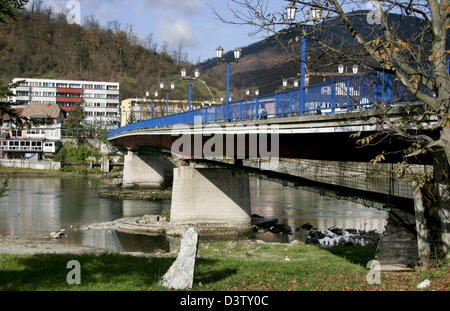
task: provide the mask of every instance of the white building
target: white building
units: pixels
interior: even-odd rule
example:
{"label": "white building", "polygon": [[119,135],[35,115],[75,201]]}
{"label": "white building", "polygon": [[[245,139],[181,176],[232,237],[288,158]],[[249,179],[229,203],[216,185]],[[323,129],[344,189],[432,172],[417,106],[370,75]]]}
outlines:
{"label": "white building", "polygon": [[23,81],[19,86],[12,90],[15,96],[7,100],[19,105],[16,107],[25,107],[33,103],[55,103],[64,111],[69,114],[73,110],[77,103],[83,102],[83,108],[86,114],[85,123],[101,125],[110,128],[117,126],[119,124],[120,114],[119,116],[120,100],[119,96],[120,88],[119,83],[113,82],[83,81],[61,80],[42,79],[20,78],[14,78],[13,83]]}

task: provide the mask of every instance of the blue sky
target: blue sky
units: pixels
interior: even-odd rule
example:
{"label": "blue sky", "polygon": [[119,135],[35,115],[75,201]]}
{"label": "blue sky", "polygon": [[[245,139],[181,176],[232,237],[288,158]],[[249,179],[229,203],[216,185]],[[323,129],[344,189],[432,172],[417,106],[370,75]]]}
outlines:
{"label": "blue sky", "polygon": [[[248,36],[253,29],[247,26],[240,26],[225,24],[218,20],[207,4],[213,5],[215,9],[226,17],[230,14],[227,8],[228,0],[91,0],[77,0],[80,2],[82,19],[92,14],[104,27],[109,21],[118,20],[122,26],[132,25],[140,38],[144,38],[147,34],[152,33],[154,40],[160,44],[164,41],[168,42],[170,50],[175,49],[182,39],[185,52],[188,52],[189,60],[195,62],[215,57],[215,49],[219,44],[226,50],[231,50],[238,46],[245,46],[261,39],[261,35],[257,36]],[[52,7],[56,11],[61,11],[66,7],[68,0],[43,0],[44,5]],[[277,11],[283,10],[287,3],[283,0],[270,0],[270,8]]]}

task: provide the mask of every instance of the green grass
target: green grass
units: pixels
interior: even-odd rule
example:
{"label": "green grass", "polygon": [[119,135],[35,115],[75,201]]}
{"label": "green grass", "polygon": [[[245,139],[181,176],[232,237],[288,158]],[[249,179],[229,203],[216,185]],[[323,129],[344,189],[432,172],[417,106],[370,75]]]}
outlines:
{"label": "green grass", "polygon": [[[238,242],[200,242],[195,274],[193,290],[362,290],[399,289],[414,290],[419,281],[432,274],[432,285],[437,284],[436,289],[448,289],[449,268],[425,274],[416,273],[382,274],[382,285],[368,285],[366,281],[368,271],[365,267],[366,262],[374,258],[375,247],[338,247],[330,249],[322,249],[318,247],[301,243],[296,245],[270,244],[260,244],[244,241]],[[120,254],[80,255],[0,255],[0,290],[131,290],[136,291],[165,290],[158,285],[158,280],[170,267],[176,257],[138,257]],[[67,262],[75,259],[81,263],[81,285],[67,285],[66,276],[69,270],[66,266]],[[285,261],[286,255],[290,261]]]}

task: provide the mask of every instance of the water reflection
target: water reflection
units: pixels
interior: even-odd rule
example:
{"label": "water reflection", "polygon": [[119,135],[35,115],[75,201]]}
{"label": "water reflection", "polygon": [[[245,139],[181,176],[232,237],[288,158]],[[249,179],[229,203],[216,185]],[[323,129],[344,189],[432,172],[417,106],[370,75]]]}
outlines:
{"label": "water reflection", "polygon": [[306,240],[306,234],[304,230],[297,230],[304,224],[308,223],[315,227],[322,229],[333,227],[346,228],[352,228],[362,230],[375,230],[382,232],[386,223],[387,212],[371,208],[367,208],[360,204],[328,197],[302,190],[289,188],[277,183],[265,180],[260,180],[252,178],[250,184],[252,207],[252,213],[270,217],[275,217],[279,219],[281,223],[289,225],[293,230],[293,235],[288,235],[274,234],[266,232],[257,234],[256,238],[268,241],[289,242],[295,239]]}
{"label": "water reflection", "polygon": [[[50,232],[70,226],[109,221],[123,217],[141,216],[147,214],[170,213],[170,201],[155,202],[98,198],[97,194],[102,189],[99,180],[83,178],[14,177],[9,179],[9,189],[8,196],[0,199],[0,234],[4,235],[37,238],[47,238]],[[279,183],[251,178],[250,182],[252,213],[279,218],[281,223],[289,225],[293,228],[293,235],[288,235],[265,233],[257,234],[256,238],[268,241],[289,242],[295,239],[305,240],[306,236],[303,230],[294,230],[307,223],[322,229],[332,227],[350,228],[382,231],[386,222],[386,212],[364,207],[359,204],[327,197],[302,190],[284,187]],[[160,236],[135,235],[109,231],[87,231],[71,233],[69,239],[61,243],[74,243],[121,251],[149,251],[157,249],[168,251],[179,248],[179,240]]]}
{"label": "water reflection", "polygon": [[126,201],[111,199],[99,198],[98,193],[101,189],[100,180],[83,178],[15,177],[9,179],[9,188],[8,195],[0,200],[0,235],[21,236],[35,238],[43,238],[48,237],[49,232],[55,231],[63,227],[109,221],[123,217],[140,216],[146,214],[168,212],[170,208],[170,201],[156,202],[134,201]]}

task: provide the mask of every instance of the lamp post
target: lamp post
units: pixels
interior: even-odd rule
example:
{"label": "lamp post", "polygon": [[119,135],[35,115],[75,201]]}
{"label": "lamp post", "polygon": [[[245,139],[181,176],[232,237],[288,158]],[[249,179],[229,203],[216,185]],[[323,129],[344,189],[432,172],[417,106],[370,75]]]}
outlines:
{"label": "lamp post", "polygon": [[[145,103],[147,103],[148,99],[150,96],[150,91],[146,91],[145,94]],[[148,115],[148,107],[147,110],[147,114],[146,112],[147,116],[147,120],[149,116]],[[151,101],[151,107],[153,104],[153,98]]]}
{"label": "lamp post", "polygon": [[[161,90],[162,91],[166,90],[166,116],[169,116],[169,91],[173,90],[175,87],[175,82],[170,82],[170,88],[164,89],[165,83],[161,81],[159,85]],[[156,90],[155,94],[155,97],[158,97],[158,92]]]}
{"label": "lamp post", "polygon": [[228,122],[229,101],[230,97],[230,64],[233,62],[238,62],[241,57],[242,51],[243,50],[239,47],[235,48],[233,52],[234,56],[234,60],[224,60],[223,57],[223,53],[224,49],[220,46],[216,49],[216,56],[219,62],[223,62],[227,63],[227,70],[226,91],[226,96],[225,117],[225,121]]}
{"label": "lamp post", "polygon": [[188,80],[189,82],[189,87],[188,104],[189,110],[187,111],[191,112],[192,86],[192,80],[199,80],[200,74],[200,73],[199,69],[195,69],[194,73],[194,77],[188,76],[187,77],[187,72],[185,68],[182,68],[181,71],[181,78],[184,80]]}
{"label": "lamp post", "polygon": [[[301,41],[301,48],[300,81],[300,114],[303,115],[304,113],[305,91],[305,84],[306,62],[306,39],[302,34]],[[287,20],[292,23],[296,20],[295,19],[297,8],[295,2],[291,2],[286,8],[286,12]],[[318,12],[315,12],[315,18],[317,19]]]}

